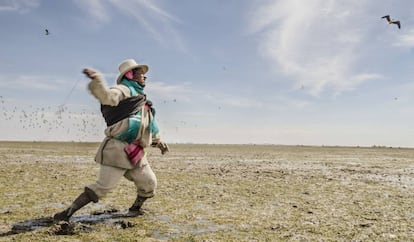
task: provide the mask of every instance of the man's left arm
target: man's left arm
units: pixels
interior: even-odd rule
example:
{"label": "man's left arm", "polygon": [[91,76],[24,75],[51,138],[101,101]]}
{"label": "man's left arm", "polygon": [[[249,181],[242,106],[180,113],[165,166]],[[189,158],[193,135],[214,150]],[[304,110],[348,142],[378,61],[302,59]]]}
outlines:
{"label": "man's left arm", "polygon": [[150,127],[153,137],[151,146],[154,147],[159,148],[161,151],[162,156],[168,152],[169,152],[169,148],[167,144],[165,142],[161,141],[161,138],[159,134],[159,128],[156,120],[155,117],[153,117],[150,123]]}

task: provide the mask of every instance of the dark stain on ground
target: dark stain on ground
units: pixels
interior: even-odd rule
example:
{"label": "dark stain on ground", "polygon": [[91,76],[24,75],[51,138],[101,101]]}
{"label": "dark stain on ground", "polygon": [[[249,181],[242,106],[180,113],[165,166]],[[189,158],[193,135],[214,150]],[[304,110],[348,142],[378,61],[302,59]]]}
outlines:
{"label": "dark stain on ground", "polygon": [[91,232],[95,230],[87,225],[91,225],[99,223],[106,223],[108,222],[112,224],[117,228],[122,229],[130,228],[135,226],[135,224],[129,221],[122,220],[121,218],[135,217],[143,214],[143,211],[135,212],[131,212],[123,213],[116,209],[110,209],[112,210],[96,211],[88,215],[84,215],[76,216],[72,217],[69,222],[63,221],[58,222],[54,222],[52,217],[47,217],[37,218],[15,223],[12,227],[10,231],[0,234],[0,237],[3,237],[32,231],[44,228],[49,227],[48,233],[56,235],[71,235],[82,232]]}

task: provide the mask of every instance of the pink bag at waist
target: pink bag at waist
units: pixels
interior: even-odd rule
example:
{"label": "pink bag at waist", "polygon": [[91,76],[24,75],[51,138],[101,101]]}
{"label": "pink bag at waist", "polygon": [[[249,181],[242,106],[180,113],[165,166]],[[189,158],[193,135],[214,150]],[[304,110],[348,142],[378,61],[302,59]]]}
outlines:
{"label": "pink bag at waist", "polygon": [[136,140],[130,144],[126,146],[125,146],[124,150],[128,157],[130,161],[133,166],[136,166],[138,163],[143,157],[145,155],[144,150],[139,144],[139,140]]}

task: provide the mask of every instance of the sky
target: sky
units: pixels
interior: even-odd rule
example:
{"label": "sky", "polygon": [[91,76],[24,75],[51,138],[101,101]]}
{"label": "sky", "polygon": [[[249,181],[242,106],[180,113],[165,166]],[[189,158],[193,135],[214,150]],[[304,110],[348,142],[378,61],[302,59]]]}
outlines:
{"label": "sky", "polygon": [[[119,63],[130,58],[149,66],[146,92],[157,111],[156,117],[161,130],[161,138],[168,143],[249,144],[369,146],[414,147],[414,67],[414,2],[410,0],[203,0],[71,0],[65,1],[43,0],[0,0],[0,140],[45,141],[101,141],[104,137],[105,123],[100,112],[99,102],[87,91],[88,79],[80,72],[85,68],[92,68],[102,73],[109,87],[115,84]],[[401,21],[401,29],[383,19],[384,14]]]}

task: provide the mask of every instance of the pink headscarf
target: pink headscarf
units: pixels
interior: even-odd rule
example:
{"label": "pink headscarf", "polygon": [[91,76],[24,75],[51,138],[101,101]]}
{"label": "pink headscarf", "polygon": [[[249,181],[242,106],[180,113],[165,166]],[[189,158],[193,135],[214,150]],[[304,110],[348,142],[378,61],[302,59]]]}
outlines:
{"label": "pink headscarf", "polygon": [[131,80],[133,79],[133,73],[131,69],[130,71],[126,72],[124,76],[128,79]]}

